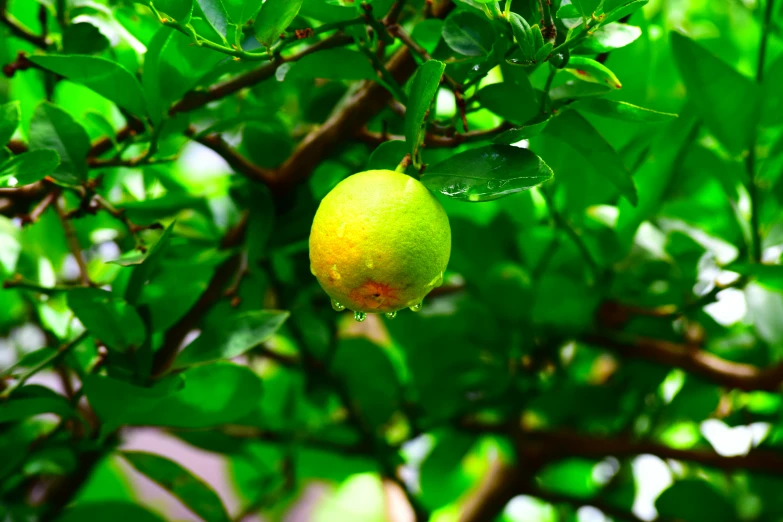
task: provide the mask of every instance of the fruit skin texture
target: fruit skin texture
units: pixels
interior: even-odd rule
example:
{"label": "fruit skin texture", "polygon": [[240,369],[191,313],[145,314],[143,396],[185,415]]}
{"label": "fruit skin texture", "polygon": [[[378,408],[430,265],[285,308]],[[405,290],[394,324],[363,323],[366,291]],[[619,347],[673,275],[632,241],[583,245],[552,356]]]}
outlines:
{"label": "fruit skin texture", "polygon": [[309,242],[311,270],[330,297],[351,310],[369,313],[393,312],[420,303],[424,296],[441,283],[449,259],[451,247],[451,231],[447,216],[441,204],[425,186],[412,177],[389,170],[374,170],[355,174],[340,182],[322,201],[315,215]]}

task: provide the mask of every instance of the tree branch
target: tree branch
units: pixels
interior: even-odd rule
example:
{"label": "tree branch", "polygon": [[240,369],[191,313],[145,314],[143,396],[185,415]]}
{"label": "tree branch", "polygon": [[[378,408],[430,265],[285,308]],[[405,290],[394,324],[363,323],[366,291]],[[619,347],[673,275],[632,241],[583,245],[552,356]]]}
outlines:
{"label": "tree branch", "polygon": [[9,13],[7,8],[8,0],[0,0],[0,22],[8,27],[12,35],[24,40],[41,49],[46,49],[51,43],[46,36],[41,35],[37,35],[31,31],[18,21],[13,15]]}
{"label": "tree branch", "polygon": [[783,381],[783,363],[764,368],[760,368],[749,364],[728,361],[706,351],[695,347],[673,343],[668,341],[640,337],[624,338],[598,334],[584,336],[581,341],[618,352],[624,356],[641,359],[670,367],[679,368],[723,386],[749,391],[757,390],[770,391],[778,391]]}
{"label": "tree branch", "polygon": [[[503,132],[512,128],[512,125],[505,123],[497,127],[490,129],[472,131],[460,134],[455,134],[450,136],[427,133],[424,140],[426,146],[434,148],[452,148],[464,143],[489,139]],[[357,139],[365,143],[372,145],[378,145],[384,142],[392,140],[399,140],[404,141],[404,136],[392,135],[374,132],[362,127],[356,134]]]}
{"label": "tree branch", "polygon": [[[191,331],[197,328],[204,316],[223,295],[224,287],[229,283],[239,264],[239,254],[235,254],[218,267],[209,284],[199,299],[187,313],[165,333],[163,344],[155,354],[151,373],[153,377],[161,376],[172,364],[186,335]],[[247,224],[247,214],[233,228],[228,231],[221,242],[220,249],[230,249],[240,244],[244,241]]]}
{"label": "tree branch", "polygon": [[65,233],[67,243],[70,250],[75,259],[79,269],[80,280],[83,286],[89,286],[91,285],[85,260],[83,256],[83,252],[75,231],[64,210],[61,206],[55,203],[54,207],[59,217]]}
{"label": "tree branch", "polygon": [[205,91],[194,90],[186,94],[183,99],[172,106],[169,111],[169,116],[198,109],[211,102],[218,100],[235,93],[246,87],[250,87],[274,76],[278,68],[285,63],[295,62],[306,56],[316,52],[348,44],[353,41],[349,36],[342,34],[336,34],[313,45],[290,57],[278,56],[271,62],[221,84],[209,88]]}
{"label": "tree branch", "polygon": [[203,136],[199,136],[195,128],[191,126],[186,130],[186,135],[192,138],[197,142],[211,149],[219,155],[236,171],[244,175],[253,180],[258,181],[267,185],[273,193],[277,192],[277,187],[280,182],[278,175],[273,171],[259,167],[254,164],[238,152],[231,148],[219,135],[215,134]]}
{"label": "tree branch", "polygon": [[783,475],[783,452],[771,450],[756,449],[743,456],[728,457],[722,456],[710,449],[677,449],[658,443],[621,436],[604,438],[588,436],[568,431],[539,431],[524,434],[525,443],[533,446],[541,444],[548,448],[552,460],[576,457],[600,459],[610,455],[619,458],[632,457],[643,454],[650,454],[662,458],[695,463],[727,471],[746,470],[779,475]]}

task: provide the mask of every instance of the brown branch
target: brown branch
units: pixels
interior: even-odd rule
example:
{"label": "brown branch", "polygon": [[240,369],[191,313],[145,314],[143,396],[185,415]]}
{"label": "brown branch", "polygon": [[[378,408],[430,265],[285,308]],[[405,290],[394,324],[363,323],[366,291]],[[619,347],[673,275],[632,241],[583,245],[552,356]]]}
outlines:
{"label": "brown branch", "polygon": [[699,348],[661,340],[640,337],[622,338],[597,334],[592,334],[580,339],[584,342],[600,347],[608,348],[625,356],[645,360],[670,367],[676,367],[709,380],[723,386],[749,391],[757,390],[770,391],[778,391],[783,381],[783,364],[761,368],[748,364],[728,361]]}
{"label": "brown branch", "polygon": [[[429,133],[426,134],[424,142],[428,147],[439,148],[452,148],[467,142],[478,141],[491,138],[513,127],[509,124],[505,123],[497,127],[491,129],[472,131],[461,134],[455,134],[451,136],[440,135]],[[390,135],[385,135],[365,129],[361,129],[356,133],[356,137],[363,142],[376,146],[386,141],[395,140],[404,140],[404,136]]]}
{"label": "brown branch", "polygon": [[89,167],[94,169],[125,166],[126,167],[132,167],[169,163],[177,160],[177,157],[169,157],[151,160],[145,155],[129,159],[115,158],[104,159],[98,158],[87,158],[87,163]]}
{"label": "brown branch", "polygon": [[459,522],[479,522],[495,520],[505,507],[508,502],[522,490],[527,489],[529,482],[529,477],[525,477],[519,466],[510,466],[496,461],[491,466],[477,490],[468,498],[463,507]]}
{"label": "brown branch", "polygon": [[[366,81],[348,101],[320,127],[304,138],[291,156],[279,169],[280,181],[285,188],[291,187],[308,176],[329,152],[344,138],[356,135],[367,123],[373,117],[385,107],[391,96],[381,85],[373,81]],[[386,69],[398,84],[403,85],[416,70],[416,62],[408,47],[403,47],[396,52],[386,64]],[[446,16],[455,5],[448,0],[433,6],[433,16],[439,18]]]}
{"label": "brown branch", "polygon": [[568,431],[533,431],[514,434],[511,425],[487,425],[471,422],[461,422],[460,427],[465,430],[481,433],[505,434],[515,441],[518,462],[513,465],[496,465],[487,475],[483,484],[468,501],[460,522],[477,522],[494,519],[514,496],[522,494],[534,495],[551,502],[567,502],[582,505],[592,505],[611,516],[629,518],[627,513],[600,502],[588,500],[575,501],[533,488],[532,476],[546,465],[567,458],[603,459],[608,456],[627,458],[649,453],[665,460],[669,459],[693,463],[726,471],[752,471],[783,476],[783,452],[771,450],[754,450],[744,456],[724,457],[710,449],[676,449],[653,441],[637,440],[625,436],[607,437],[595,437]]}
{"label": "brown branch", "polygon": [[267,185],[273,193],[278,192],[278,187],[281,182],[280,177],[274,171],[262,168],[257,166],[248,159],[232,148],[217,134],[203,136],[199,136],[195,128],[191,126],[186,132],[186,135],[192,138],[197,142],[211,149],[219,155],[236,171],[244,175],[253,180],[258,181]]}
{"label": "brown branch", "polygon": [[[256,427],[236,425],[226,425],[220,431],[224,434],[230,437],[240,439],[250,439],[264,441],[279,444],[301,444],[308,447],[321,449],[326,451],[348,455],[372,455],[372,447],[367,444],[358,444],[348,445],[311,437],[304,434],[295,432],[283,433],[262,429]],[[175,433],[179,430],[171,430]]]}
{"label": "brown branch", "polygon": [[74,257],[79,269],[80,276],[80,280],[83,286],[89,286],[91,285],[85,260],[83,256],[82,249],[73,226],[65,212],[64,208],[55,203],[54,207],[59,217],[65,233],[66,239],[69,249]]}
{"label": "brown branch", "polygon": [[20,217],[22,225],[23,225],[36,223],[45,210],[59,199],[61,192],[59,188],[55,188],[46,195],[29,214],[24,215]]}
{"label": "brown branch", "polygon": [[[218,267],[209,284],[199,299],[187,313],[165,333],[163,344],[155,354],[152,369],[152,376],[161,376],[172,364],[186,335],[191,331],[198,327],[202,319],[211,308],[223,295],[224,287],[230,282],[240,263],[239,254],[235,254],[225,261]],[[220,245],[221,249],[230,249],[240,244],[244,241],[247,224],[246,214],[235,226],[226,233]]]}
{"label": "brown branch", "polygon": [[170,116],[180,113],[196,110],[211,102],[224,98],[243,89],[257,84],[274,76],[277,70],[282,64],[295,62],[306,56],[316,52],[348,44],[353,41],[349,36],[342,34],[336,34],[313,45],[290,57],[277,57],[271,62],[221,84],[211,87],[204,91],[189,91],[181,101],[174,104],[169,111]]}
{"label": "brown branch", "polygon": [[8,27],[12,35],[24,40],[41,49],[46,49],[51,43],[45,35],[38,35],[34,33],[27,28],[12,15],[8,12],[7,8],[8,0],[0,0],[0,22]]}
{"label": "brown branch", "polygon": [[757,449],[750,451],[747,455],[730,457],[722,456],[710,449],[677,449],[656,442],[633,439],[621,436],[604,438],[600,437],[593,437],[566,431],[542,431],[524,434],[526,444],[534,446],[541,444],[547,447],[552,459],[557,459],[579,457],[591,459],[600,459],[610,455],[619,458],[632,457],[642,454],[649,454],[662,458],[694,463],[727,471],[747,470],[778,475],[783,475],[783,451]]}
{"label": "brown branch", "polygon": [[[454,94],[456,103],[463,125],[464,132],[468,132],[468,126],[466,110],[467,106],[464,98],[462,85],[457,82],[448,75],[444,73],[443,80],[450,87]],[[432,59],[429,53],[422,47],[400,26],[396,24],[388,28],[390,33],[401,40],[407,47],[427,61]]]}

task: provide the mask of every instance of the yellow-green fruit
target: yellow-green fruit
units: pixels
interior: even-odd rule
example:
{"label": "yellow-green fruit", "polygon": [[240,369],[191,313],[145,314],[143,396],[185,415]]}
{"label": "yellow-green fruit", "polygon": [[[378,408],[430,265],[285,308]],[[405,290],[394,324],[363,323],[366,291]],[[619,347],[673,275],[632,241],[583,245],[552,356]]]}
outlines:
{"label": "yellow-green fruit", "polygon": [[440,284],[450,256],[451,234],[448,218],[442,206],[428,189],[414,178],[389,170],[374,170],[355,174],[342,181],[322,200],[313,223],[309,242],[311,269],[325,291],[332,299],[354,311],[370,313],[392,312],[419,304],[426,294]]}

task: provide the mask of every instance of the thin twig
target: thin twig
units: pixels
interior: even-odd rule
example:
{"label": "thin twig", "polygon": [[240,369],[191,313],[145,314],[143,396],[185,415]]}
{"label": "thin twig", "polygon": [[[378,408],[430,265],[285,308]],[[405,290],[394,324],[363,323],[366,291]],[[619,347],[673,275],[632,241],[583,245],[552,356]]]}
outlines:
{"label": "thin twig", "polygon": [[[756,179],[756,150],[758,135],[758,130],[754,126],[747,156],[745,161],[748,178],[748,192],[751,205],[750,213],[752,245],[751,261],[758,262],[762,259],[762,243],[760,227],[760,211],[761,205],[759,192]],[[774,0],[767,0],[762,23],[762,31],[759,46],[756,78],[756,82],[761,85],[764,78],[767,48],[774,5]]]}
{"label": "thin twig", "polygon": [[0,0],[0,22],[8,27],[12,35],[24,40],[41,49],[46,49],[51,43],[45,35],[37,35],[28,29],[11,14],[8,11],[8,0]]}
{"label": "thin twig", "polygon": [[65,211],[59,204],[55,204],[54,207],[59,217],[65,233],[66,239],[69,249],[74,257],[79,269],[80,279],[83,286],[90,286],[91,284],[88,273],[88,270],[78,238],[71,222]]}
{"label": "thin twig", "polygon": [[[512,128],[511,124],[505,123],[497,127],[490,129],[479,130],[448,136],[429,133],[425,135],[424,143],[429,147],[434,148],[452,148],[467,142],[478,141],[491,138],[503,132]],[[400,135],[393,135],[374,132],[366,129],[362,129],[357,133],[356,137],[363,142],[373,145],[378,145],[386,141],[395,140],[400,140],[404,141],[404,137]]]}
{"label": "thin twig", "polygon": [[15,390],[24,385],[27,380],[43,369],[57,361],[72,349],[79,344],[88,336],[88,332],[84,331],[75,338],[67,343],[61,346],[50,355],[30,368],[17,379],[14,384],[5,389],[0,395],[0,399],[7,399]]}
{"label": "thin twig", "polygon": [[550,214],[556,225],[563,230],[577,247],[590,268],[596,280],[600,279],[601,275],[601,268],[594,258],[581,236],[572,226],[568,220],[557,210],[553,197],[546,188],[542,188],[541,192],[548,206]]}

